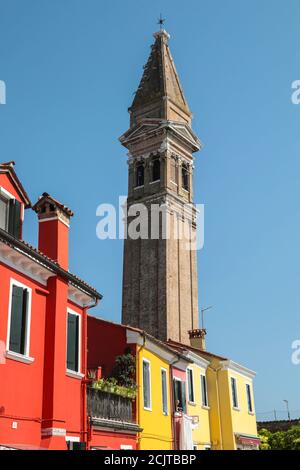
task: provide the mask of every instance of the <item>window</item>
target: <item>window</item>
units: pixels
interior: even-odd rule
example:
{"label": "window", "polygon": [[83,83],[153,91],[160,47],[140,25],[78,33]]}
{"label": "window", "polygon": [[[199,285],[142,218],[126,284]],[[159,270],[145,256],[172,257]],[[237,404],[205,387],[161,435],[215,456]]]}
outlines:
{"label": "window", "polygon": [[177,173],[176,162],[173,156],[171,159],[171,181],[176,184],[177,184]]}
{"label": "window", "polygon": [[184,163],[182,166],[182,186],[184,190],[189,191],[189,173],[187,164]]}
{"label": "window", "polygon": [[16,238],[20,238],[21,234],[21,203],[15,199],[8,193],[4,190],[0,188],[0,228],[7,231]]}
{"label": "window", "polygon": [[144,408],[148,410],[151,410],[151,388],[150,369],[150,363],[147,359],[143,359],[143,398]]}
{"label": "window", "polygon": [[251,388],[249,384],[246,384],[246,391],[247,397],[248,409],[249,413],[252,413],[253,412],[252,399],[251,392]]}
{"label": "window", "polygon": [[67,370],[74,372],[80,372],[80,315],[74,312],[68,311],[67,316]]}
{"label": "window", "polygon": [[30,320],[31,298],[31,289],[30,289],[14,280],[11,283],[11,294],[10,303],[8,345],[8,350],[11,352],[26,356],[29,356],[29,338]]}
{"label": "window", "polygon": [[162,392],[162,406],[163,414],[166,415],[168,414],[168,404],[167,385],[167,372],[165,369],[161,369],[161,374]]}
{"label": "window", "polygon": [[160,179],[160,161],[157,157],[155,160],[154,158],[152,169],[152,180],[153,182],[161,180]]}
{"label": "window", "polygon": [[8,200],[0,194],[0,228],[4,230],[7,230],[8,226]]}
{"label": "window", "polygon": [[188,385],[188,398],[189,402],[194,403],[194,391],[193,374],[193,370],[191,369],[187,369]]}
{"label": "window", "polygon": [[136,168],[136,187],[139,187],[144,185],[144,168],[143,164],[139,164]]}
{"label": "window", "polygon": [[174,408],[176,412],[186,412],[186,383],[176,378],[175,378],[173,382],[174,392]]}
{"label": "window", "polygon": [[201,389],[202,401],[202,405],[206,407],[208,406],[207,388],[206,376],[201,374]]}
{"label": "window", "polygon": [[232,400],[233,406],[234,408],[238,408],[238,404],[237,389],[236,380],[235,378],[231,377],[231,384]]}

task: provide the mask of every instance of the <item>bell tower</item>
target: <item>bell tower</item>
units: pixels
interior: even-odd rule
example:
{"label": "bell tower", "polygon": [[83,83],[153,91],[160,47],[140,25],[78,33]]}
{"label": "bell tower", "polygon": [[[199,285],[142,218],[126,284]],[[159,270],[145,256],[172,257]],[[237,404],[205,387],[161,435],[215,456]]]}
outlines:
{"label": "bell tower", "polygon": [[[198,329],[198,297],[196,251],[190,248],[196,234],[196,214],[193,202],[193,153],[200,149],[201,144],[191,127],[192,116],[183,92],[168,45],[169,34],[163,29],[153,35],[155,40],[139,86],[129,111],[130,115],[130,129],[120,137],[120,141],[128,150],[128,187],[127,212],[141,204],[148,210],[147,227],[142,236],[133,238],[128,232],[124,245],[122,323],[140,327],[161,340],[171,339],[189,344],[188,330]],[[158,205],[162,209],[159,218],[159,236],[153,236],[151,232],[153,221],[151,214],[152,208]],[[132,220],[132,213],[127,216],[127,228]]]}

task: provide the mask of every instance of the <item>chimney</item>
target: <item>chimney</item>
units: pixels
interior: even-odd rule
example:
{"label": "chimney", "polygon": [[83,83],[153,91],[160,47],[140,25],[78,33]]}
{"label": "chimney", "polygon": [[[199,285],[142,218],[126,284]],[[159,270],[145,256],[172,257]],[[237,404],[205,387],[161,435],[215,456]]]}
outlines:
{"label": "chimney", "polygon": [[190,344],[191,346],[200,350],[205,351],[206,349],[206,344],[205,339],[206,333],[207,335],[206,329],[202,328],[203,329],[194,329],[189,331]]}
{"label": "chimney", "polygon": [[33,210],[38,213],[39,227],[38,247],[41,252],[59,264],[64,269],[68,270],[68,244],[70,219],[73,215],[73,212],[68,208],[53,198],[48,193],[44,193],[33,207]]}

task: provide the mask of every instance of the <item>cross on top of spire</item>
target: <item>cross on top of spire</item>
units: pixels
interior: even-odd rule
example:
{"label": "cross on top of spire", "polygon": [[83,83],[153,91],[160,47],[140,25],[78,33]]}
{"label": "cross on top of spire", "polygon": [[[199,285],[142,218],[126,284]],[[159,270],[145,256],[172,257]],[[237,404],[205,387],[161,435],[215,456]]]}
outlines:
{"label": "cross on top of spire", "polygon": [[163,27],[166,20],[165,18],[162,18],[162,14],[161,13],[157,23],[160,27],[160,30],[163,30]]}

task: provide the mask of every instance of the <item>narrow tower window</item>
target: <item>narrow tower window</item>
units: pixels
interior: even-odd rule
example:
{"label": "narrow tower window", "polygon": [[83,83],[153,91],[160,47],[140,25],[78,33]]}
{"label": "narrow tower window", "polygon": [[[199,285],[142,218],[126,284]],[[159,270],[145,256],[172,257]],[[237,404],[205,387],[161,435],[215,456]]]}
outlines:
{"label": "narrow tower window", "polygon": [[136,168],[136,187],[139,187],[144,185],[144,168],[143,164],[139,164]]}
{"label": "narrow tower window", "polygon": [[189,173],[187,164],[183,164],[182,167],[182,186],[184,190],[189,191]]}
{"label": "narrow tower window", "polygon": [[157,157],[153,162],[152,171],[152,180],[153,182],[161,180],[160,179],[160,161]]}

